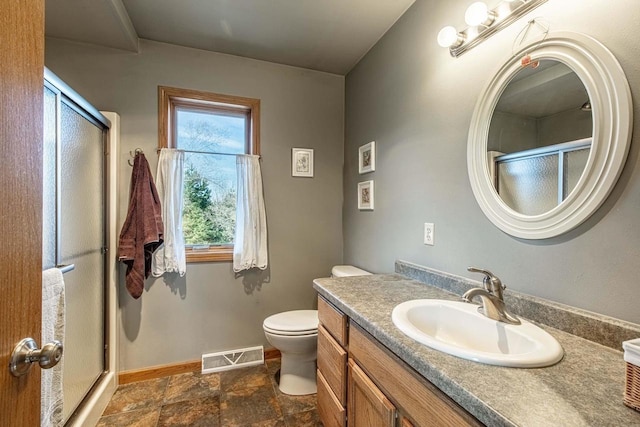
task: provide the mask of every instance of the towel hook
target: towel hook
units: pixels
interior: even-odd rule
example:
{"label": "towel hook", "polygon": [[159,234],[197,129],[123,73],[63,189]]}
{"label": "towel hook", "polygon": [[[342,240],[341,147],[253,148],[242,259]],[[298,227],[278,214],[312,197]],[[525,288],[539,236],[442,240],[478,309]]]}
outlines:
{"label": "towel hook", "polygon": [[[139,148],[137,148],[133,151],[129,150],[129,154],[131,158],[134,158],[138,155],[144,153],[143,149]],[[133,166],[133,164],[131,161],[131,159],[128,159],[127,161],[129,165],[129,166]]]}

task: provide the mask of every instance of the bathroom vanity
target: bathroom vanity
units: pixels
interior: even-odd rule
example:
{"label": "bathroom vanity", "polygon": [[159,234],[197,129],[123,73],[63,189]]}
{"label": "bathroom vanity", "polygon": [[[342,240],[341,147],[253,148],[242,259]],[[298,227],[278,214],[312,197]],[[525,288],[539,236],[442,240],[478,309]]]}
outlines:
{"label": "bathroom vanity", "polygon": [[[564,360],[548,368],[520,369],[486,365],[462,359],[429,348],[402,334],[391,321],[391,312],[395,306],[405,301],[420,298],[459,300],[459,296],[427,283],[422,283],[399,274],[359,277],[316,279],[313,286],[319,292],[318,307],[320,323],[318,337],[318,409],[321,420],[326,427],[343,426],[376,426],[479,425],[502,426],[554,425],[573,426],[600,425],[640,425],[640,414],[621,403],[624,386],[624,364],[621,352],[592,341],[543,325],[539,325],[560,342],[565,352]],[[637,333],[632,323],[623,333]],[[599,330],[608,330],[604,324]]]}
{"label": "bathroom vanity", "polygon": [[344,314],[320,296],[318,300],[318,312],[320,323],[318,341],[318,411],[325,427],[335,427],[348,425],[377,426],[394,426],[397,418],[401,426],[436,425],[478,426],[482,424],[391,352]]}

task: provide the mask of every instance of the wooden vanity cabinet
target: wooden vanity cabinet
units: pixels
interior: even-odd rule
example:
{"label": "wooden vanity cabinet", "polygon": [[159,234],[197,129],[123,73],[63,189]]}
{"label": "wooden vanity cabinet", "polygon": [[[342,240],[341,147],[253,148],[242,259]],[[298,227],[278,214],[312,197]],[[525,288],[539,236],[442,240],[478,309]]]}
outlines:
{"label": "wooden vanity cabinet", "polygon": [[349,350],[350,364],[352,359],[362,368],[376,385],[399,409],[404,420],[402,425],[429,426],[479,426],[483,425],[445,394],[432,384],[421,376],[356,324],[351,321],[349,331]]}
{"label": "wooden vanity cabinet", "polygon": [[318,412],[324,427],[372,427],[481,426],[483,425],[450,398],[416,372],[336,308],[319,296],[318,301],[319,328],[318,337]]}
{"label": "wooden vanity cabinet", "polygon": [[318,316],[319,320],[318,333],[318,341],[317,378],[318,388],[317,395],[319,416],[325,427],[344,427],[347,423],[346,413],[347,395],[347,352],[345,348],[348,337],[347,327],[348,323],[348,318],[324,299],[319,296],[318,301]]}

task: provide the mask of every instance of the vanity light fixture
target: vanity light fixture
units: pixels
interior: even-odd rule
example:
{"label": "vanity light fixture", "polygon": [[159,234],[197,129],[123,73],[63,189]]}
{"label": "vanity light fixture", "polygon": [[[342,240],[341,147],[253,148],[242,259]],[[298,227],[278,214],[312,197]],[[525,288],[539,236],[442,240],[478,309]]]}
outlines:
{"label": "vanity light fixture", "polygon": [[467,9],[465,13],[465,22],[470,26],[484,26],[488,27],[495,21],[496,15],[495,11],[490,11],[485,3],[481,1],[477,1],[479,2],[472,3]]}
{"label": "vanity light fixture", "polygon": [[464,35],[458,33],[454,26],[446,26],[439,31],[437,38],[438,43],[441,47],[445,47],[454,48],[460,46],[464,41]]}
{"label": "vanity light fixture", "polygon": [[442,47],[449,48],[451,56],[456,57],[460,55],[483,41],[492,35],[543,3],[548,0],[502,0],[495,8],[491,9],[484,2],[478,1],[471,4],[465,12],[465,21],[469,27],[459,32],[453,26],[447,26],[441,29],[437,37],[438,44]]}

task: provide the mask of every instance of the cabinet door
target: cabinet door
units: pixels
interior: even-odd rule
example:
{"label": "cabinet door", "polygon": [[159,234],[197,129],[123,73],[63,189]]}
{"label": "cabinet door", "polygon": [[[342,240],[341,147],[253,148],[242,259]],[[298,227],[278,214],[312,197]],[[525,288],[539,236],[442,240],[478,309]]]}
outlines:
{"label": "cabinet door", "polygon": [[348,408],[347,413],[349,427],[393,427],[395,422],[396,412],[396,408],[376,386],[353,360],[349,358]]}

